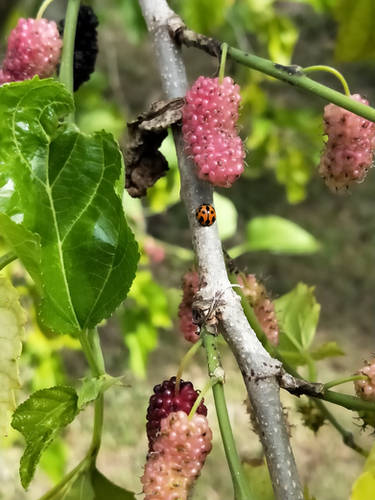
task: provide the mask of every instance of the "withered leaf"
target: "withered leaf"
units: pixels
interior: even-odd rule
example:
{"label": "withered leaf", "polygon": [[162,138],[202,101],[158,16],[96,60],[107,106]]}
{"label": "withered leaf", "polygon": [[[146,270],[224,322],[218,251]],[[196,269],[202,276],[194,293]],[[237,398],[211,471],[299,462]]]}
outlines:
{"label": "withered leaf", "polygon": [[126,179],[126,188],[131,197],[140,197],[145,196],[149,187],[153,186],[156,181],[165,175],[168,170],[168,165],[165,158],[158,149],[167,135],[167,131],[168,127],[179,122],[182,118],[182,107],[184,103],[184,98],[178,98],[166,101],[162,100],[153,103],[147,111],[138,116],[136,120],[128,122],[128,141],[125,149]]}

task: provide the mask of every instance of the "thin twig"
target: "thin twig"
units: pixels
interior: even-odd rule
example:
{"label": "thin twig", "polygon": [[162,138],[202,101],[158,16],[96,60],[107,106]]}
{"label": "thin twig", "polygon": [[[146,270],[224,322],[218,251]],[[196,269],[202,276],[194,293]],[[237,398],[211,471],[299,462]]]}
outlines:
{"label": "thin twig", "polygon": [[[276,500],[302,500],[303,496],[293,455],[290,445],[279,397],[279,388],[276,376],[280,370],[280,363],[267,353],[251,328],[242,309],[239,298],[232,289],[227,274],[216,223],[209,227],[202,227],[196,222],[194,214],[199,204],[212,202],[212,186],[196,177],[194,164],[186,157],[181,128],[176,125],[173,129],[181,177],[181,193],[185,206],[191,229],[194,249],[196,254],[201,281],[207,285],[200,292],[202,300],[211,300],[220,294],[220,328],[224,337],[232,349],[244,379],[257,422],[261,431],[261,438],[275,493]],[[185,69],[179,49],[169,36],[168,23],[176,16],[164,0],[139,0],[150,33],[152,34],[164,90],[168,98],[182,97],[187,93],[187,83]]]}
{"label": "thin twig", "polygon": [[[325,85],[321,84],[306,76],[303,67],[296,65],[285,66],[260,57],[253,54],[234,47],[228,47],[228,56],[237,62],[250,68],[261,72],[267,75],[288,83],[298,88],[305,90],[371,121],[375,122],[375,109],[359,102],[342,93],[332,89]],[[183,22],[178,16],[173,16],[169,22],[169,28],[172,36],[179,44],[183,44],[189,47],[195,47],[213,56],[220,57],[222,42],[202,35],[186,28]]]}

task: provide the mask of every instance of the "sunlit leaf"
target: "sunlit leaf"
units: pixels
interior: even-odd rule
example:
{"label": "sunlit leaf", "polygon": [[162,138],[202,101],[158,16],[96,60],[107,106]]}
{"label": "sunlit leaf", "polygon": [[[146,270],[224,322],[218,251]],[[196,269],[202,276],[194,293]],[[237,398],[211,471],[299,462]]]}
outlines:
{"label": "sunlit leaf", "polygon": [[244,470],[248,483],[251,494],[251,500],[274,500],[274,496],[272,484],[269,473],[267,465],[264,460],[248,462],[243,463]]}
{"label": "sunlit leaf", "polygon": [[54,439],[59,431],[71,422],[78,412],[77,405],[77,395],[75,391],[72,387],[64,386],[58,386],[38,391],[34,393],[23,403],[17,408],[13,416],[12,427],[22,433],[25,438],[27,446],[20,462],[20,472],[21,482],[24,488],[27,488],[33,476],[41,454]]}
{"label": "sunlit leaf", "polygon": [[320,311],[320,307],[315,298],[313,287],[309,287],[303,283],[299,283],[292,291],[280,297],[274,301],[276,313],[281,332],[279,347],[281,351],[289,351],[298,353],[306,351],[310,346],[314,338],[319,318]]}
{"label": "sunlit leaf", "polygon": [[0,276],[0,437],[6,435],[8,431],[12,414],[16,407],[15,393],[19,389],[20,385],[18,363],[22,348],[21,340],[23,336],[25,319],[25,313],[20,305],[18,293],[10,281],[6,278]]}
{"label": "sunlit leaf", "polygon": [[101,132],[90,135],[82,134],[74,125],[60,124],[59,119],[72,109],[72,98],[62,85],[50,79],[41,80],[35,79],[0,87],[0,113],[1,123],[0,166],[14,186],[14,193],[11,198],[13,207],[17,206],[17,213],[11,218],[28,231],[27,235],[16,234],[15,226],[6,228],[4,218],[0,227],[9,244],[15,239],[22,244],[12,246],[30,274],[37,274],[36,257],[31,264],[25,241],[31,234],[35,235],[33,242],[36,256],[39,243],[39,280],[42,284],[41,318],[48,327],[58,332],[76,334],[84,328],[93,327],[104,318],[108,317],[126,296],[134,275],[138,258],[137,246],[125,219],[120,200],[115,189],[115,185],[122,172],[122,157],[117,145],[111,135]]}
{"label": "sunlit leaf", "polygon": [[156,348],[158,336],[158,328],[167,328],[171,326],[170,314],[168,300],[166,293],[153,279],[151,273],[147,271],[138,272],[130,291],[129,296],[121,313],[121,319],[124,341],[129,351],[129,365],[132,371],[138,376],[144,378],[146,375],[146,369],[149,354]]}
{"label": "sunlit leaf", "polygon": [[331,357],[343,356],[346,354],[337,343],[332,341],[322,344],[310,352],[311,356],[316,360],[320,360]]}
{"label": "sunlit leaf", "polygon": [[190,0],[181,4],[182,11],[182,15],[185,21],[191,28],[202,33],[209,34],[225,22],[225,14],[227,6],[229,6],[230,2],[229,0],[215,0],[214,5],[211,0]]}
{"label": "sunlit leaf", "polygon": [[375,56],[375,35],[373,27],[373,20],[375,16],[375,4],[373,0],[362,0],[358,1],[346,0],[338,0],[334,10],[338,25],[337,43],[335,49],[335,56],[337,60],[346,62],[372,58]]}
{"label": "sunlit leaf", "polygon": [[223,240],[233,237],[237,230],[237,225],[238,215],[236,207],[230,199],[219,194],[215,192],[214,195],[214,204],[217,216],[217,221],[220,239]]}
{"label": "sunlit leaf", "polygon": [[276,216],[267,216],[263,217],[255,217],[248,223],[246,231],[247,243],[248,250],[266,250],[279,253],[298,254],[315,253],[319,248],[319,243],[312,235],[292,221]]}
{"label": "sunlit leaf", "polygon": [[375,482],[375,445],[374,445],[365,463],[364,470],[360,476],[356,480],[353,485],[350,500],[374,500]]}
{"label": "sunlit leaf", "polygon": [[171,132],[163,142],[160,148],[160,151],[166,159],[168,164],[169,169],[165,176],[159,179],[152,187],[147,190],[147,199],[149,204],[149,208],[152,213],[157,213],[164,212],[169,207],[180,201],[180,178],[178,170],[177,157],[173,138]]}

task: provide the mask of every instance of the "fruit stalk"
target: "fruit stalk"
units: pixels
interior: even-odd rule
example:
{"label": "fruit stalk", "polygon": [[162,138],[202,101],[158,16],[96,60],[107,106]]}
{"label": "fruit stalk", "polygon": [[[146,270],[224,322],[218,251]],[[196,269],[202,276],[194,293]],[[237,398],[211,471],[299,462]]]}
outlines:
{"label": "fruit stalk", "polygon": [[[63,48],[61,60],[60,73],[59,78],[60,82],[64,84],[71,93],[73,93],[73,72],[74,50],[76,32],[77,22],[80,4],[80,0],[69,0],[66,13],[63,41]],[[74,122],[74,114],[69,115],[69,121]]]}
{"label": "fruit stalk", "polygon": [[[248,484],[244,475],[242,465],[236,447],[227,408],[223,384],[224,371],[221,365],[220,359],[217,347],[217,337],[209,333],[203,328],[201,334],[203,339],[203,343],[206,350],[208,369],[209,375],[217,381],[212,387],[217,415],[222,439],[227,460],[232,479],[235,496],[235,500],[251,500],[252,496],[249,490]],[[221,373],[221,380],[217,375]]]}

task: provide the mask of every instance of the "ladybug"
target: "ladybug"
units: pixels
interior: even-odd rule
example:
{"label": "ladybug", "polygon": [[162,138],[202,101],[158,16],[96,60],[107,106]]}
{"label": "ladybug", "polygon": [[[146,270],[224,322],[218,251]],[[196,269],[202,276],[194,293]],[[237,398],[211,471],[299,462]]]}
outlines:
{"label": "ladybug", "polygon": [[196,219],[201,226],[210,226],[215,222],[216,218],[216,213],[214,207],[210,204],[202,204],[197,208],[195,213]]}

